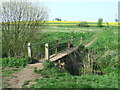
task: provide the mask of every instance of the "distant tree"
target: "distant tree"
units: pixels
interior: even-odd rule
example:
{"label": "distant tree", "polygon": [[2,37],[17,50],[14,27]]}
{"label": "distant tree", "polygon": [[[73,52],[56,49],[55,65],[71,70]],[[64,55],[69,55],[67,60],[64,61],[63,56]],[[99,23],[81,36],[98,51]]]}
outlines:
{"label": "distant tree", "polygon": [[106,23],[107,27],[109,27],[109,23],[107,21]]}
{"label": "distant tree", "polygon": [[82,22],[80,22],[80,23],[76,25],[79,27],[90,27],[90,25],[87,25],[89,24],[85,21]]}
{"label": "distant tree", "polygon": [[118,22],[120,20],[116,19],[115,18],[115,22]]}
{"label": "distant tree", "polygon": [[98,27],[103,27],[102,22],[103,24],[103,19],[101,18],[99,18],[97,24]]}
{"label": "distant tree", "polygon": [[63,20],[59,18],[55,18],[56,21],[61,21]]}
{"label": "distant tree", "polygon": [[37,33],[39,33],[40,27],[41,29],[46,20],[48,16],[47,11],[42,7],[38,7],[31,4],[33,3],[27,2],[23,2],[19,0],[19,2],[17,1],[12,2],[11,0],[8,2],[1,2],[2,4],[1,8],[0,6],[1,11],[1,15],[0,16],[2,20],[2,51],[2,55],[8,57],[21,57],[25,56],[26,48],[28,42],[33,41]]}

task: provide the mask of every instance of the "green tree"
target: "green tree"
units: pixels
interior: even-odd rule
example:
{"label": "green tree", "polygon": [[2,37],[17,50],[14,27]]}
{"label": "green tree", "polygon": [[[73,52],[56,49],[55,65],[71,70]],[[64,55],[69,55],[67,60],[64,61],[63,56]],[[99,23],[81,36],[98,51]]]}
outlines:
{"label": "green tree", "polygon": [[1,2],[2,4],[1,8],[0,6],[1,11],[0,15],[2,20],[2,52],[3,50],[2,55],[8,57],[21,57],[25,56],[27,49],[26,51],[27,45],[27,43],[33,41],[37,33],[39,33],[48,16],[47,11],[41,6],[42,7],[38,7],[29,2],[22,2],[22,0],[18,2],[19,1],[16,1],[12,2],[11,0],[8,2]]}
{"label": "green tree", "polygon": [[103,27],[102,22],[103,24],[103,19],[101,18],[99,18],[97,24],[98,27]]}
{"label": "green tree", "polygon": [[61,21],[63,20],[59,18],[55,18],[56,21]]}

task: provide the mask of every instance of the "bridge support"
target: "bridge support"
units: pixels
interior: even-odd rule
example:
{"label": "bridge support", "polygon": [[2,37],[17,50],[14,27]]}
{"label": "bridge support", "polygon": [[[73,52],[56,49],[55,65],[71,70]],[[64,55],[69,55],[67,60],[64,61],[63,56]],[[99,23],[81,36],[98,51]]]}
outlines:
{"label": "bridge support", "polygon": [[71,36],[71,44],[73,41],[73,36]]}
{"label": "bridge support", "polygon": [[68,49],[70,49],[70,43],[72,42],[68,41]]}
{"label": "bridge support", "polygon": [[45,45],[45,60],[49,60],[49,46],[47,42]]}
{"label": "bridge support", "polygon": [[82,38],[84,37],[81,37],[80,40],[80,44],[82,44]]}
{"label": "bridge support", "polygon": [[31,43],[28,43],[28,55],[31,60],[32,57],[32,52]]}
{"label": "bridge support", "polygon": [[59,43],[58,45],[58,40],[56,40],[56,48],[55,53],[59,52],[58,51],[58,47]]}

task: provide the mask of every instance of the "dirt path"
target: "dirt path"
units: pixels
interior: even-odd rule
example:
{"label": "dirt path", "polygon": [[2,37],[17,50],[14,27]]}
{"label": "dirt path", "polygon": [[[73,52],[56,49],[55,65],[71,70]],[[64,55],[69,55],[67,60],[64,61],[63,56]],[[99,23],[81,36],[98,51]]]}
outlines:
{"label": "dirt path", "polygon": [[[14,73],[13,75],[9,77],[4,77],[3,79],[5,80],[5,84],[6,82],[9,86],[9,88],[22,88],[22,86],[25,81],[34,80],[40,78],[42,78],[40,74],[38,74],[34,73],[34,67],[37,67],[39,69],[43,69],[43,63],[42,63],[38,62],[40,63],[30,64],[29,64],[24,68],[18,72]],[[84,46],[86,47],[90,46],[97,38],[95,38],[95,39],[91,41],[91,42]],[[31,82],[28,84],[29,87]]]}
{"label": "dirt path", "polygon": [[38,79],[36,78],[42,78],[40,74],[38,74],[34,73],[34,67],[36,67],[40,69],[44,68],[42,67],[42,63],[37,63],[35,64],[29,64],[24,68],[20,70],[20,71],[13,74],[12,76],[8,77],[4,77],[3,80],[4,78],[4,83],[8,83],[6,84],[9,85],[9,88],[22,88],[22,86],[24,82],[25,81]]}
{"label": "dirt path", "polygon": [[86,47],[90,46],[97,38],[95,38],[95,39],[91,41],[91,42],[84,46]]}

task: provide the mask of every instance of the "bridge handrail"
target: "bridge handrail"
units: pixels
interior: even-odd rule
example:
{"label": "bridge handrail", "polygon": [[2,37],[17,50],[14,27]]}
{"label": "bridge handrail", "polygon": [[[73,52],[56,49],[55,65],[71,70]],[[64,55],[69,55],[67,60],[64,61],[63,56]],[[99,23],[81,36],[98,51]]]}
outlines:
{"label": "bridge handrail", "polygon": [[[81,40],[80,41],[79,43],[82,44],[82,37],[78,39],[79,38],[75,39],[74,39],[72,35],[71,37],[67,38],[58,39],[56,40],[50,41],[39,43],[34,44],[28,43],[28,55],[31,59],[33,55],[32,54],[32,46],[41,45],[41,44],[45,44],[45,50],[44,48],[45,52],[45,59],[46,57],[48,61],[49,54],[49,50],[55,49],[56,49],[55,52],[58,52],[57,48],[58,50],[58,46],[59,48],[62,44],[69,43],[67,45],[68,47],[66,48],[70,49],[71,47],[71,43],[73,43],[75,41]],[[65,42],[65,41],[61,43],[57,41],[62,41],[63,40],[69,40]],[[50,42],[55,42],[55,44],[51,45],[48,43],[52,43]],[[56,47],[52,47],[51,49],[48,48],[51,46],[55,46]],[[40,53],[39,52],[39,54],[40,54]]]}
{"label": "bridge handrail", "polygon": [[[32,44],[29,46],[34,46],[43,44],[48,43],[55,42],[57,40],[52,40],[54,41],[49,41],[40,43]],[[58,39],[58,41],[67,40],[67,39],[71,39],[71,37],[68,38]]]}

